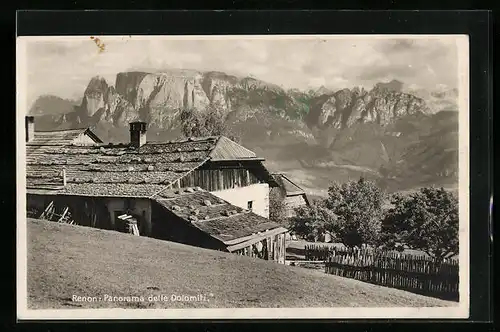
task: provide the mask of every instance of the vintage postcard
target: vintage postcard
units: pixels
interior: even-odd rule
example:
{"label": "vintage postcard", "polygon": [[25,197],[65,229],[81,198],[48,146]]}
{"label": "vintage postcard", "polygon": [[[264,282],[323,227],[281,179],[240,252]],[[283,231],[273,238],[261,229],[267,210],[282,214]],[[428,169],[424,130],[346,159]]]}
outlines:
{"label": "vintage postcard", "polygon": [[18,319],[114,319],[431,318],[468,318],[469,312],[469,40],[465,35],[401,35],[103,36],[17,37],[17,209]]}

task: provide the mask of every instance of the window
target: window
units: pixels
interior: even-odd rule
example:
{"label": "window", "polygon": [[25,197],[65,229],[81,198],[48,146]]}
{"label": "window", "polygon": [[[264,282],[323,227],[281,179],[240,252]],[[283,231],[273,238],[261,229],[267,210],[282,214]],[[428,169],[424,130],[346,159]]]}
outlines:
{"label": "window", "polygon": [[247,208],[248,210],[252,210],[253,206],[253,201],[248,201],[247,204]]}

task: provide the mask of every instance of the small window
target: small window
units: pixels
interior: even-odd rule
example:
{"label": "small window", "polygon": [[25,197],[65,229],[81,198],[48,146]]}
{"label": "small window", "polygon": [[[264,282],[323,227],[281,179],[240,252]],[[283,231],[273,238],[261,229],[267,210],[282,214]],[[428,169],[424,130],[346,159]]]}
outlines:
{"label": "small window", "polygon": [[248,210],[252,210],[253,206],[253,201],[248,201],[247,204],[247,208]]}

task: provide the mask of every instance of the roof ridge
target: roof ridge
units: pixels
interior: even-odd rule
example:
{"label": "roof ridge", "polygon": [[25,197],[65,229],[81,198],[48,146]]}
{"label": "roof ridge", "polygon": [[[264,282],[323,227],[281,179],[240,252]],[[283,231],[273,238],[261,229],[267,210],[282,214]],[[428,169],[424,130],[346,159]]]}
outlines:
{"label": "roof ridge", "polygon": [[220,135],[220,139],[225,139],[241,147],[245,150],[256,156],[257,156],[255,152],[247,148],[241,144],[238,143],[231,139],[226,136],[222,135],[221,137]]}
{"label": "roof ridge", "polygon": [[[238,159],[247,159],[249,160],[258,158],[256,153],[240,144],[223,135],[219,135],[216,143],[209,155],[210,159],[217,160],[235,160],[234,156],[229,158],[217,157],[217,152],[222,144],[225,144],[229,146],[233,145],[245,152],[245,154],[250,155],[240,158],[235,158]],[[224,152],[222,152],[222,155],[224,155]],[[232,149],[234,150],[234,146]]]}
{"label": "roof ridge", "polygon": [[192,136],[186,138],[170,140],[166,141],[147,141],[146,144],[152,144],[150,145],[161,144],[173,144],[180,143],[195,142],[199,142],[217,139],[221,136],[212,136],[196,137]]}
{"label": "roof ridge", "polygon": [[213,156],[212,155],[215,150],[216,152],[217,147],[220,145],[221,137],[220,135],[217,139],[215,144],[210,151],[209,155],[208,153],[208,158],[211,159],[212,159]]}
{"label": "roof ridge", "polygon": [[40,133],[49,133],[62,132],[77,131],[81,131],[90,130],[90,127],[83,127],[81,128],[66,129],[54,130],[37,130],[36,129],[35,134]]}
{"label": "roof ridge", "polygon": [[282,173],[279,175],[285,178],[285,179],[293,185],[300,189],[302,192],[303,190],[303,188],[302,188],[288,177],[286,174]]}

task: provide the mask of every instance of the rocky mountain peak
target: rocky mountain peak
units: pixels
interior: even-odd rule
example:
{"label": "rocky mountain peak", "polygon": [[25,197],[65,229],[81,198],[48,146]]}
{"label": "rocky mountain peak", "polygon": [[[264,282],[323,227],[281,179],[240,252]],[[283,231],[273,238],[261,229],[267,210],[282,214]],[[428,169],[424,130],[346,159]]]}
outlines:
{"label": "rocky mountain peak", "polygon": [[108,84],[104,78],[97,76],[91,79],[85,91],[79,111],[79,118],[92,118],[96,121],[108,122],[124,127],[131,119],[143,119],[161,128],[170,127],[175,120],[178,109],[193,109],[202,110],[211,105],[221,110],[225,116],[232,112],[242,121],[258,113],[265,117],[276,117],[290,121],[302,120],[310,128],[326,129],[330,128],[339,129],[351,127],[354,123],[374,123],[385,126],[401,116],[410,115],[418,112],[427,113],[428,107],[423,99],[402,91],[403,83],[397,80],[376,84],[372,90],[368,91],[361,87],[348,88],[332,91],[323,85],[315,91],[305,92],[295,89],[285,90],[280,86],[251,77],[239,77],[216,71],[203,72],[189,69],[169,69],[155,72],[137,71],[121,72],[117,74],[114,86]]}
{"label": "rocky mountain peak", "polygon": [[[310,127],[315,127],[324,129],[329,128],[340,129],[347,128],[356,123],[374,123],[385,126],[393,122],[402,116],[415,114],[419,112],[427,114],[429,111],[424,100],[415,96],[394,90],[383,83],[375,86],[371,91],[367,92],[362,88],[356,87],[352,89],[345,88],[330,95],[325,95],[315,98],[313,102],[309,113],[306,120]],[[400,83],[390,84],[400,88]]]}
{"label": "rocky mountain peak", "polygon": [[89,95],[99,93],[104,93],[106,92],[108,88],[108,84],[104,78],[100,76],[96,76],[92,77],[84,93],[84,95]]}
{"label": "rocky mountain peak", "polygon": [[323,85],[322,86],[315,91],[314,90],[314,95],[316,96],[327,95],[332,94],[332,90],[331,90],[327,88]]}
{"label": "rocky mountain peak", "polygon": [[374,89],[377,90],[382,91],[397,92],[401,92],[403,89],[404,83],[398,80],[394,79],[388,82],[380,82],[376,84],[375,83]]}

